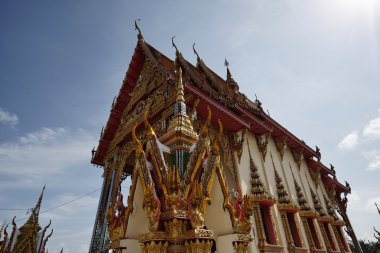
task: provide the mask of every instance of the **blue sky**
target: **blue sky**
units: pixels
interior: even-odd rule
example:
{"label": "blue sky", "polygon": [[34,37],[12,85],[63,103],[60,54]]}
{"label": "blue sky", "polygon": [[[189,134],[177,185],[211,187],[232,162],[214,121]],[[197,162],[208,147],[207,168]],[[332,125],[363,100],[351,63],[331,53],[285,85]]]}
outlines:
{"label": "blue sky", "polygon": [[[334,164],[341,181],[348,180],[351,184],[354,193],[350,196],[349,211],[357,235],[361,238],[372,238],[372,226],[380,227],[380,218],[376,213],[374,202],[380,203],[380,64],[380,0],[313,0],[195,1],[191,2],[183,1],[94,1],[1,1],[0,8],[0,208],[28,208],[33,206],[44,184],[47,185],[42,211],[101,187],[101,170],[90,165],[90,151],[97,143],[102,126],[106,123],[113,97],[117,95],[136,43],[133,21],[141,17],[141,28],[147,41],[169,57],[175,58],[170,39],[175,34],[177,46],[191,63],[195,61],[191,46],[195,41],[197,50],[207,65],[221,76],[225,76],[224,57],[229,60],[231,70],[242,91],[253,100],[256,93],[272,117],[311,146],[318,145],[321,149],[323,162]],[[49,252],[57,252],[64,246],[66,252],[87,252],[99,195],[99,191],[73,203],[41,215],[41,225],[47,224],[51,217],[54,235],[49,242]],[[25,216],[25,211],[0,212],[0,223],[16,214],[19,219]]]}

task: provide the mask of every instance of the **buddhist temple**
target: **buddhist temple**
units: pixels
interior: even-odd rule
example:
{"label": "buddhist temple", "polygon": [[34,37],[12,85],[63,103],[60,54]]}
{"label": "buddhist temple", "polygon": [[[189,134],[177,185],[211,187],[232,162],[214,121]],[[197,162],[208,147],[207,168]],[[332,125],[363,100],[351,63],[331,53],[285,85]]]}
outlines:
{"label": "buddhist temple", "polygon": [[[194,60],[185,60],[172,37],[173,60],[159,52],[145,40],[136,22],[135,25],[138,33],[136,46],[120,90],[113,103],[108,120],[101,134],[98,147],[93,149],[91,162],[103,169],[103,186],[91,241],[90,252],[103,252],[108,249],[116,253],[181,253],[198,253],[311,252],[351,252],[344,231],[351,237],[358,252],[361,250],[347,214],[347,196],[350,192],[350,185],[339,183],[333,166],[327,167],[321,161],[320,148],[313,149],[264,112],[261,102],[257,99],[252,101],[239,91],[239,83],[233,76],[226,60],[226,78],[222,78],[209,68],[193,46]],[[128,196],[123,195],[121,186],[128,181],[129,188]]]}
{"label": "buddhist temple", "polygon": [[28,219],[26,223],[20,227],[18,227],[15,221],[16,217],[13,218],[12,223],[12,228],[8,233],[8,225],[4,226],[0,229],[0,239],[2,236],[2,240],[0,242],[0,253],[43,253],[47,252],[46,246],[47,242],[54,232],[52,228],[49,232],[48,230],[51,224],[51,220],[43,229],[39,224],[39,216],[43,195],[45,188],[44,187],[40,195],[36,205],[31,211],[31,214]]}

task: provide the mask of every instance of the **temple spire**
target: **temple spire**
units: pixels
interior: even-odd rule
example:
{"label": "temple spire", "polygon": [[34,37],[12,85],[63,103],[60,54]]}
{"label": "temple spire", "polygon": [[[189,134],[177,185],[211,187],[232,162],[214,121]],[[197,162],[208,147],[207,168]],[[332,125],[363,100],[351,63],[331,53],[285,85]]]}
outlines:
{"label": "temple spire", "polygon": [[294,183],[296,190],[297,197],[297,201],[300,207],[301,211],[305,211],[306,212],[311,210],[309,205],[308,204],[306,199],[305,198],[301,188],[298,183],[294,175],[292,170],[293,180],[294,178]]}
{"label": "temple spire", "polygon": [[321,217],[326,215],[325,211],[324,211],[322,206],[321,205],[319,200],[318,197],[314,191],[310,188],[311,195],[313,200],[315,212],[316,211]]}
{"label": "temple spire", "polygon": [[44,192],[46,185],[44,185],[44,186],[37,202],[35,207],[33,208],[32,209],[32,213],[29,218],[28,221],[19,229],[22,230],[35,229],[39,231],[41,228],[39,225],[39,215]]}
{"label": "temple spire", "polygon": [[177,71],[178,73],[177,91],[177,95],[176,100],[177,104],[186,102],[185,101],[184,98],[184,91],[182,75],[182,70],[180,66]]}
{"label": "temple spire", "polygon": [[233,78],[229,68],[229,63],[225,57],[224,67],[225,65],[227,69],[227,73],[226,80],[227,84],[236,91],[240,90],[239,89],[239,87],[235,80]]}
{"label": "temple spire", "polygon": [[275,176],[276,185],[278,198],[278,202],[281,204],[287,204],[285,205],[293,204],[290,198],[289,199],[289,195],[285,188],[281,178],[276,169],[273,158],[272,153],[270,153],[273,167]]}
{"label": "temple spire", "polygon": [[251,193],[255,196],[259,196],[263,195],[265,191],[263,183],[261,181],[259,173],[256,165],[253,160],[250,149],[248,139],[247,142],[248,150],[249,154],[249,158],[251,175]]}
{"label": "temple spire", "polygon": [[[186,108],[182,70],[179,64],[175,64],[176,86],[176,100],[174,104],[174,113],[171,119],[168,127],[168,131],[159,138],[161,142],[169,147],[174,158],[175,162],[175,167],[179,169],[181,177],[183,175],[185,167],[182,161],[184,161],[186,155],[190,148],[198,139],[198,135],[194,130],[189,117],[186,112]],[[176,50],[176,58],[180,57],[180,54],[174,42],[174,35],[172,41],[173,46]]]}

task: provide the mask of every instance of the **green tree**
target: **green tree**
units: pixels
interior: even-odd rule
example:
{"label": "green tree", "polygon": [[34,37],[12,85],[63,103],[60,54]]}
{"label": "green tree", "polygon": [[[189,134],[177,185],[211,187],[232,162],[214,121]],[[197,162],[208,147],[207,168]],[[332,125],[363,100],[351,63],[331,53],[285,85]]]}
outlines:
{"label": "green tree", "polygon": [[[380,253],[380,242],[376,242],[367,240],[368,241],[363,240],[359,240],[359,243],[362,249],[363,253]],[[350,248],[353,253],[356,253],[356,251],[353,244],[351,240],[347,240],[349,244]]]}

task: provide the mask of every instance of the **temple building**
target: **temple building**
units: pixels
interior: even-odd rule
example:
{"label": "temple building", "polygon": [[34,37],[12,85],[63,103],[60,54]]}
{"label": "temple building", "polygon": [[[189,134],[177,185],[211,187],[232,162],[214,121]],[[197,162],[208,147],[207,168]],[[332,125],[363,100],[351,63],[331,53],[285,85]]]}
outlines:
{"label": "temple building", "polygon": [[[103,168],[104,181],[89,252],[104,252],[105,248],[117,253],[135,252],[150,253],[199,253],[310,252],[351,252],[344,231],[348,233],[360,253],[360,248],[346,212],[347,206],[347,195],[351,190],[348,184],[343,185],[338,181],[333,167],[327,167],[320,162],[321,154],[318,148],[314,150],[265,113],[259,100],[252,101],[239,91],[239,83],[235,81],[227,64],[226,79],[222,78],[208,68],[193,46],[196,60],[194,65],[184,58],[172,39],[174,60],[170,59],[146,42],[137,24],[137,44],[119,93],[113,102],[109,118],[101,134],[98,147],[92,151],[92,163]],[[128,196],[123,197],[122,186],[127,180],[129,187]]]}
{"label": "temple building", "polygon": [[0,239],[2,236],[2,240],[0,242],[0,253],[47,253],[46,246],[47,242],[53,233],[53,228],[48,232],[51,222],[43,228],[39,225],[39,216],[43,195],[45,188],[44,187],[40,195],[36,205],[31,211],[31,214],[28,219],[26,223],[20,227],[18,227],[15,221],[16,217],[13,218],[12,223],[12,228],[10,232],[7,232],[8,226],[3,226],[0,230]]}

